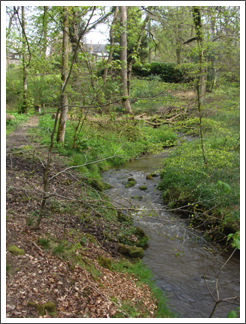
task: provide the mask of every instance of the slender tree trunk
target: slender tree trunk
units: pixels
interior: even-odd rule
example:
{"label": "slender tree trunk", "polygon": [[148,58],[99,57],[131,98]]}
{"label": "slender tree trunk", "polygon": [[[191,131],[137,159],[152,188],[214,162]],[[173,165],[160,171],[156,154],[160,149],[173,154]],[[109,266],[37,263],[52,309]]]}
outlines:
{"label": "slender tree trunk", "polygon": [[[149,18],[148,25],[148,34],[149,42],[150,44],[151,34],[151,21]],[[151,49],[149,45],[148,50],[148,62],[151,63]]]}
{"label": "slender tree trunk", "polygon": [[22,6],[22,53],[23,71],[23,97],[21,111],[23,113],[27,113],[27,80],[26,61],[26,50],[25,31],[25,8],[26,7]]}
{"label": "slender tree trunk", "polygon": [[108,71],[108,64],[111,62],[114,50],[114,42],[113,29],[117,19],[118,10],[118,6],[115,6],[114,18],[113,19],[110,29],[110,51],[108,59],[106,65],[105,70],[104,68],[103,82],[106,83]]}
{"label": "slender tree trunk", "polygon": [[48,8],[49,8],[48,6],[44,6],[44,13],[43,24],[44,40],[43,50],[44,52],[44,57],[48,56],[47,55],[46,51],[47,53],[47,16]]}
{"label": "slender tree trunk", "polygon": [[[64,6],[63,9],[63,34],[62,55],[62,61],[61,78],[64,84],[65,81],[68,69],[68,27],[69,29],[68,22],[68,7]],[[65,138],[65,131],[67,116],[68,111],[67,100],[67,92],[66,94],[65,89],[61,90],[60,105],[61,106],[66,106],[62,108],[60,117],[59,122],[57,136],[57,142],[63,143]]]}
{"label": "slender tree trunk", "polygon": [[205,90],[204,85],[204,69],[202,65],[203,63],[203,48],[202,44],[203,40],[202,26],[200,8],[197,6],[193,6],[192,13],[193,11],[193,16],[195,27],[197,38],[198,47],[199,55],[199,73],[197,87],[198,106],[199,116],[199,126],[200,132],[201,146],[202,154],[205,166],[207,167],[207,162],[205,154],[203,139],[202,120],[201,112],[204,99]]}
{"label": "slender tree trunk", "polygon": [[130,103],[128,95],[127,84],[127,36],[126,32],[127,16],[127,7],[125,6],[121,6],[121,27],[124,28],[121,34],[120,43],[121,50],[120,51],[120,58],[122,66],[121,69],[121,91],[123,108],[129,113],[133,113]]}
{"label": "slender tree trunk", "polygon": [[[142,38],[147,24],[150,19],[150,16],[147,12],[147,15],[142,25],[138,38],[137,45],[135,50],[135,54],[137,55],[140,47]],[[130,87],[131,79],[132,69],[133,59],[132,55],[129,55],[128,59],[127,76],[127,85],[128,95],[130,98]],[[148,7],[148,10],[151,10],[152,6]]]}
{"label": "slender tree trunk", "polygon": [[193,16],[195,27],[197,38],[198,48],[199,54],[198,52],[199,64],[199,75],[198,79],[200,99],[201,104],[203,104],[206,91],[206,75],[205,70],[203,66],[204,60],[203,43],[203,39],[202,24],[201,17],[200,8],[196,6],[193,6]]}

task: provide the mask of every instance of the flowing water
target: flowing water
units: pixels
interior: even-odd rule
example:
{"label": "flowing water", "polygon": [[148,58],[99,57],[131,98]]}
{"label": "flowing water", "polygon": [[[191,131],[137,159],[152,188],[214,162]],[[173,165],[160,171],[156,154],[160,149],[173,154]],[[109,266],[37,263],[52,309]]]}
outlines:
{"label": "flowing water", "polygon": [[[216,247],[217,253],[213,253],[210,245],[204,241],[202,234],[190,229],[186,220],[181,219],[166,210],[161,199],[161,193],[157,188],[160,179],[159,175],[151,180],[146,180],[146,175],[157,170],[161,165],[161,161],[167,156],[168,152],[157,155],[151,155],[129,162],[120,169],[109,170],[103,173],[103,180],[109,183],[113,188],[106,191],[107,195],[118,205],[126,209],[134,206],[138,209],[133,213],[134,225],[142,228],[149,237],[149,242],[144,255],[143,261],[153,273],[156,285],[163,290],[168,299],[169,307],[182,318],[208,318],[214,306],[214,302],[212,295],[217,299],[216,288],[216,280],[221,268],[231,254],[222,252]],[[239,253],[236,253],[223,268],[219,276],[218,287],[220,299],[230,298],[240,294],[240,266]],[[219,303],[213,317],[225,317],[230,310],[234,310],[238,307],[239,299],[237,299],[237,304],[231,304],[224,302]],[[137,182],[133,187],[125,188],[129,177],[134,178]],[[147,190],[139,190],[142,185],[147,186]]]}

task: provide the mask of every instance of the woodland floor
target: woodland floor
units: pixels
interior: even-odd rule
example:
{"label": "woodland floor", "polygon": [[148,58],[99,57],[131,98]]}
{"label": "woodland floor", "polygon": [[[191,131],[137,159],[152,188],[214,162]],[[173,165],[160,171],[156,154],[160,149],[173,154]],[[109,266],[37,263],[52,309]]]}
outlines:
{"label": "woodland floor", "polygon": [[[39,228],[35,229],[30,226],[32,216],[38,214],[42,193],[42,178],[43,168],[42,163],[31,155],[24,153],[15,154],[13,149],[20,151],[24,145],[30,145],[27,129],[38,126],[38,117],[34,116],[24,125],[20,126],[11,134],[7,137],[6,144],[7,151],[6,174],[7,195],[6,206],[6,262],[8,269],[6,279],[6,318],[52,317],[46,310],[44,315],[39,315],[35,307],[27,306],[28,302],[33,302],[42,305],[47,302],[53,302],[56,306],[55,317],[63,318],[90,317],[94,318],[113,317],[116,313],[118,317],[130,317],[121,308],[122,304],[129,303],[137,308],[140,314],[145,313],[147,317],[154,317],[157,302],[152,297],[148,286],[144,284],[139,284],[138,279],[132,275],[115,271],[102,267],[98,264],[97,257],[101,255],[114,261],[119,258],[117,242],[107,242],[102,234],[105,224],[101,217],[97,217],[96,224],[81,222],[77,214],[87,211],[83,205],[72,200],[70,206],[62,197],[81,198],[86,189],[81,186],[80,176],[77,172],[61,173],[51,185],[50,190],[58,196],[47,204],[46,214]],[[64,238],[68,243],[75,244],[81,241],[81,237],[86,233],[90,233],[95,237],[96,243],[87,239],[82,247],[74,250],[73,253],[81,256],[86,266],[82,267],[77,263],[72,266],[69,257],[65,260],[57,254],[52,254],[52,249],[46,249],[38,243],[41,237],[50,237],[52,242],[61,242]],[[52,163],[51,170],[51,176],[65,168],[58,156]],[[15,245],[19,248],[24,250],[25,254],[16,256],[8,251],[8,246]],[[39,150],[37,142],[35,149]]]}

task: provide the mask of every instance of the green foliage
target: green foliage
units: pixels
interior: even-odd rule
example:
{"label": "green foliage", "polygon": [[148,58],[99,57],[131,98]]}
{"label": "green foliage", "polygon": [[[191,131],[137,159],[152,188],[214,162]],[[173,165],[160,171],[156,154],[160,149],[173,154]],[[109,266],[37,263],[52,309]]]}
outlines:
{"label": "green foliage", "polygon": [[173,63],[163,63],[151,62],[153,63],[137,64],[133,65],[133,69],[132,69],[135,75],[142,77],[151,77],[151,75],[156,75],[160,77],[160,78],[163,82],[172,83],[178,83],[183,82],[186,78],[184,71],[181,71],[177,66],[177,64]]}
{"label": "green foliage", "polygon": [[233,234],[234,233],[232,233],[227,236],[227,240],[231,240],[229,239],[233,240],[231,242],[231,246],[234,248],[238,248],[236,249],[240,250],[240,231],[237,231],[237,232]]}
{"label": "green foliage", "polygon": [[[152,127],[140,126],[133,127],[133,123],[130,121],[122,124],[113,122],[109,122],[105,127],[100,127],[100,134],[94,125],[85,124],[78,140],[86,142],[84,148],[80,147],[80,152],[76,149],[71,149],[73,130],[74,125],[72,121],[67,121],[65,140],[65,144],[60,144],[54,143],[54,149],[61,154],[70,157],[69,165],[73,165],[77,166],[94,161],[100,160],[114,155],[118,149],[117,156],[111,159],[86,166],[83,166],[77,169],[86,177],[100,180],[100,172],[112,166],[115,167],[126,162],[131,158],[138,157],[144,152],[157,152],[162,150],[164,146],[172,145],[176,143],[177,136],[167,127],[163,126],[157,129],[153,129]],[[35,137],[41,138],[41,144],[49,145],[50,141],[50,135],[44,130],[49,128],[52,129],[54,122],[49,115],[40,116],[39,125],[41,128],[35,131]]]}
{"label": "green foliage", "polygon": [[14,111],[7,111],[8,114],[15,116],[15,120],[7,121],[6,122],[6,135],[8,135],[13,132],[18,125],[22,123],[26,122],[30,114],[19,114],[18,112]]}
{"label": "green foliage", "polygon": [[[199,213],[207,216],[210,220],[211,230],[218,225],[221,232],[224,227],[229,227],[233,233],[239,229],[239,206],[240,202],[239,187],[239,169],[240,165],[239,146],[238,137],[239,139],[238,116],[239,110],[235,97],[232,95],[225,97],[225,91],[229,94],[233,93],[232,88],[236,92],[235,87],[228,87],[222,88],[218,94],[218,102],[220,99],[221,93],[223,90],[223,101],[218,103],[223,107],[220,109],[212,110],[211,106],[204,107],[204,114],[208,108],[210,115],[202,119],[203,135],[203,144],[207,165],[204,164],[202,155],[200,139],[194,139],[181,145],[173,150],[165,160],[161,174],[162,181],[159,187],[163,192],[163,197],[170,207],[179,207],[189,204],[188,210],[192,214],[199,218]],[[198,135],[198,119],[194,118],[189,120],[184,121],[183,125],[192,125],[192,132]],[[213,221],[212,215],[216,217],[217,223]],[[179,123],[178,127],[182,127],[182,123]],[[234,246],[238,246],[235,240]]]}
{"label": "green foliage", "polygon": [[229,318],[235,318],[240,317],[240,313],[239,315],[240,311],[240,307],[238,307],[235,312],[234,310],[233,310],[228,313],[226,317]]}
{"label": "green foliage", "polygon": [[38,243],[44,247],[44,249],[49,249],[50,247],[50,239],[45,237],[42,237],[38,239]]}

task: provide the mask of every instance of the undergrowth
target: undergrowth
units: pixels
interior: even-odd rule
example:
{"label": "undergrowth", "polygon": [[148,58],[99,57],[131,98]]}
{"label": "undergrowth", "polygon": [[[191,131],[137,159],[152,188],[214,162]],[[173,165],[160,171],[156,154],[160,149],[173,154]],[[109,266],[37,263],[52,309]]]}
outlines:
{"label": "undergrowth", "polygon": [[[226,235],[239,230],[240,214],[239,208],[240,204],[240,137],[239,122],[240,112],[238,99],[239,95],[237,88],[227,86],[215,92],[213,96],[213,110],[209,99],[203,109],[202,128],[203,126],[203,143],[207,165],[205,165],[202,155],[201,142],[199,138],[184,143],[173,150],[164,162],[161,174],[162,181],[159,187],[163,192],[163,197],[165,201],[171,207],[179,207],[189,205],[184,213],[191,218],[191,223],[196,224],[203,223],[203,226],[211,235],[226,239],[226,236],[217,234],[224,231]],[[188,133],[195,135],[199,135],[198,121],[198,117],[189,120],[186,124],[192,127],[186,129]],[[183,128],[184,123],[175,126]]]}
{"label": "undergrowth", "polygon": [[[164,147],[172,146],[176,144],[177,140],[176,134],[165,125],[157,129],[141,125],[136,125],[131,121],[126,121],[119,123],[107,121],[103,126],[93,125],[86,123],[83,128],[79,138],[76,143],[76,147],[72,148],[73,138],[76,122],[72,121],[67,121],[65,139],[65,143],[54,143],[54,151],[69,158],[69,166],[81,166],[78,170],[86,177],[101,180],[100,172],[112,167],[116,167],[123,164],[132,158],[136,158],[147,153],[156,153],[162,151]],[[40,143],[48,147],[50,143],[50,136],[47,130],[53,128],[54,122],[49,115],[44,115],[40,117],[39,127],[41,128],[33,130],[34,138],[41,138]],[[96,161],[98,163],[83,166],[83,164],[89,163]],[[99,161],[113,156],[115,157],[102,161]]]}

